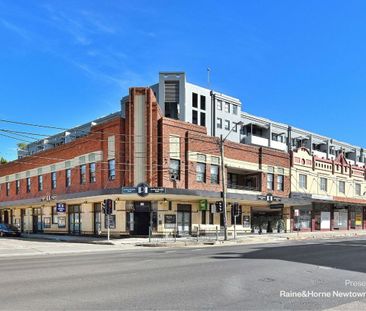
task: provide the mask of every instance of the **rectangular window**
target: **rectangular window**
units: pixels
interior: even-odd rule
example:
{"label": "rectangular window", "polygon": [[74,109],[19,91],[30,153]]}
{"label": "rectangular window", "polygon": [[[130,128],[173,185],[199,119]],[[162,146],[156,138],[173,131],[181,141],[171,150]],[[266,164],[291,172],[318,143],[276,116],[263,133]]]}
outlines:
{"label": "rectangular window", "polygon": [[361,184],[357,183],[355,185],[355,191],[357,196],[361,196]]}
{"label": "rectangular window", "polygon": [[278,175],[277,178],[277,190],[280,191],[284,191],[284,176],[282,175]]}
{"label": "rectangular window", "polygon": [[327,192],[327,185],[328,181],[327,183],[327,178],[321,177],[320,180],[320,190],[323,191]]}
{"label": "rectangular window", "polygon": [[267,176],[267,190],[274,190],[274,174],[270,173],[268,173]]}
{"label": "rectangular window", "polygon": [[217,128],[222,129],[222,119],[221,118],[217,118]]}
{"label": "rectangular window", "polygon": [[196,167],[196,181],[201,182],[206,182],[206,164],[204,163],[197,162]]}
{"label": "rectangular window", "polygon": [[238,113],[238,106],[234,105],[232,105],[232,111],[234,115],[237,115]]}
{"label": "rectangular window", "polygon": [[234,188],[234,189],[238,187],[238,175],[233,173],[228,173],[227,178],[227,183],[229,188]]}
{"label": "rectangular window", "polygon": [[71,185],[71,169],[67,169],[65,173],[65,185],[66,187],[70,187]]}
{"label": "rectangular window", "polygon": [[96,163],[90,163],[89,166],[89,172],[90,176],[89,176],[90,178],[89,179],[90,183],[95,183],[96,181]]}
{"label": "rectangular window", "polygon": [[84,164],[80,166],[80,184],[85,184],[86,182],[86,165]]}
{"label": "rectangular window", "polygon": [[201,95],[200,98],[200,106],[201,110],[205,110],[206,108],[206,97],[203,95]]}
{"label": "rectangular window", "polygon": [[211,164],[210,172],[211,178],[210,177],[211,181],[211,184],[219,184],[219,166],[217,165],[213,165]]}
{"label": "rectangular window", "polygon": [[198,112],[196,110],[192,110],[192,123],[194,124],[198,124]]}
{"label": "rectangular window", "polygon": [[225,120],[225,130],[230,130],[230,121],[229,120]]}
{"label": "rectangular window", "polygon": [[198,94],[194,93],[192,93],[192,107],[197,108],[198,108]]}
{"label": "rectangular window", "polygon": [[345,194],[345,182],[343,181],[339,181],[339,192]]}
{"label": "rectangular window", "polygon": [[225,102],[225,112],[230,113],[230,103]]}
{"label": "rectangular window", "polygon": [[173,180],[180,180],[180,160],[174,159],[170,159],[169,169],[170,179]]}
{"label": "rectangular window", "polygon": [[307,189],[307,175],[301,174],[299,174],[299,187],[303,189]]}
{"label": "rectangular window", "polygon": [[108,176],[109,180],[115,180],[116,174],[115,164],[115,160],[113,159],[112,159],[108,161]]}
{"label": "rectangular window", "polygon": [[206,210],[202,210],[201,213],[201,224],[206,224]]}
{"label": "rectangular window", "polygon": [[19,194],[20,192],[20,180],[16,180],[16,194]]}
{"label": "rectangular window", "polygon": [[56,189],[57,185],[57,179],[56,172],[52,172],[51,175],[51,189]]}
{"label": "rectangular window", "polygon": [[52,213],[52,224],[58,224],[58,217],[57,210],[56,206],[53,206],[51,207],[52,211],[51,209]]}
{"label": "rectangular window", "polygon": [[38,177],[38,191],[43,191],[43,177],[44,176],[40,175]]}
{"label": "rectangular window", "polygon": [[233,130],[233,132],[237,132],[238,131],[238,127],[237,123],[234,123]]}
{"label": "rectangular window", "polygon": [[26,179],[26,189],[27,193],[30,193],[31,191],[31,178],[29,177],[27,178]]}
{"label": "rectangular window", "polygon": [[221,100],[217,100],[217,109],[221,111],[222,109],[222,101]]}
{"label": "rectangular window", "polygon": [[204,112],[201,112],[200,115],[200,124],[201,126],[205,126],[206,124],[206,117],[205,119],[206,115]]}
{"label": "rectangular window", "polygon": [[10,192],[10,184],[8,181],[6,184],[6,196],[9,196]]}

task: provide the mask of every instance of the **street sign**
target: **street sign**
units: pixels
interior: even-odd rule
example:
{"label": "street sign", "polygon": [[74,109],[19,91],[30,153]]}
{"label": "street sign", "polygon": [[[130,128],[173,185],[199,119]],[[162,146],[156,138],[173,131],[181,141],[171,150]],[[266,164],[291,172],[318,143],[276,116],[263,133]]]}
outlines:
{"label": "street sign", "polygon": [[57,213],[66,213],[66,204],[64,203],[56,203],[56,207]]}

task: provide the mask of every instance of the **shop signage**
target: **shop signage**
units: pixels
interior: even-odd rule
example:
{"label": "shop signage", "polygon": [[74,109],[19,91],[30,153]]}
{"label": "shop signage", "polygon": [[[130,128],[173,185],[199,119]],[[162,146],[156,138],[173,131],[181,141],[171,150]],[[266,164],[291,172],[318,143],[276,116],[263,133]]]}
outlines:
{"label": "shop signage", "polygon": [[168,214],[164,215],[164,228],[169,229],[174,229],[176,225],[176,215],[174,214]]}
{"label": "shop signage", "polygon": [[284,208],[284,204],[271,204],[270,207],[270,209],[280,209]]}
{"label": "shop signage", "polygon": [[122,187],[122,193],[125,194],[137,193],[137,188],[135,187]]}
{"label": "shop signage", "polygon": [[49,202],[55,200],[56,200],[56,196],[52,195],[48,195],[46,196],[41,198],[41,201],[44,202],[44,201]]}
{"label": "shop signage", "polygon": [[64,203],[56,203],[56,207],[57,213],[66,213],[66,204]]}
{"label": "shop signage", "polygon": [[299,209],[295,209],[294,212],[294,216],[298,217],[299,215]]}
{"label": "shop signage", "polygon": [[323,195],[312,194],[312,199],[322,200],[327,201],[331,201],[333,200],[333,196]]}
{"label": "shop signage", "polygon": [[204,211],[208,209],[208,201],[205,199],[201,200],[199,202],[199,209],[200,211]]}
{"label": "shop signage", "polygon": [[273,201],[279,202],[281,201],[281,197],[273,196],[273,194],[271,193],[269,193],[265,195],[258,195],[257,198],[259,200],[264,200],[268,202],[269,203],[275,202]]}
{"label": "shop signage", "polygon": [[134,187],[122,187],[122,193],[125,194],[136,194],[142,197],[144,197],[148,195],[149,194],[155,194],[166,193],[166,189],[163,187],[149,187],[149,185],[145,183],[141,183]]}

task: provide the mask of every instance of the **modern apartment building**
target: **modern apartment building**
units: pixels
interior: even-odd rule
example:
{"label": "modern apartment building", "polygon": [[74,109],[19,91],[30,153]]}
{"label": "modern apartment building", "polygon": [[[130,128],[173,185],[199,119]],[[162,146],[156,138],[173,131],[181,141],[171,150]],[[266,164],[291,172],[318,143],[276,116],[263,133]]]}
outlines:
{"label": "modern apartment building", "polygon": [[[187,82],[184,72],[164,72],[159,74],[159,82],[148,88],[130,88],[129,95],[122,98],[120,111],[31,144],[19,151],[19,160],[0,166],[0,221],[17,224],[25,231],[104,235],[107,223],[100,205],[104,199],[113,199],[112,232],[116,235],[147,235],[150,226],[154,235],[210,233],[223,229],[223,214],[216,211],[215,203],[222,200],[222,187],[220,141],[224,141],[225,166],[224,171],[228,197],[227,216],[230,233],[235,223],[237,232],[275,232],[279,230],[325,230],[360,229],[366,226],[365,171],[365,158],[362,149],[319,135],[246,113],[238,99]],[[148,191],[143,195],[137,193],[136,187],[143,184]],[[64,212],[57,212],[58,203],[67,207]]]}

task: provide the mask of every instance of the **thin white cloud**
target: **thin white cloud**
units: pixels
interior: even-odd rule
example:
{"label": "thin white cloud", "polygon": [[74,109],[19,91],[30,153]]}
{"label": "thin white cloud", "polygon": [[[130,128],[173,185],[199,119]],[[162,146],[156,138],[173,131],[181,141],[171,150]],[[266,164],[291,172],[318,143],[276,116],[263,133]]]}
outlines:
{"label": "thin white cloud", "polygon": [[4,19],[0,19],[0,22],[3,27],[15,33],[27,41],[31,39],[29,32],[28,32],[24,29]]}

